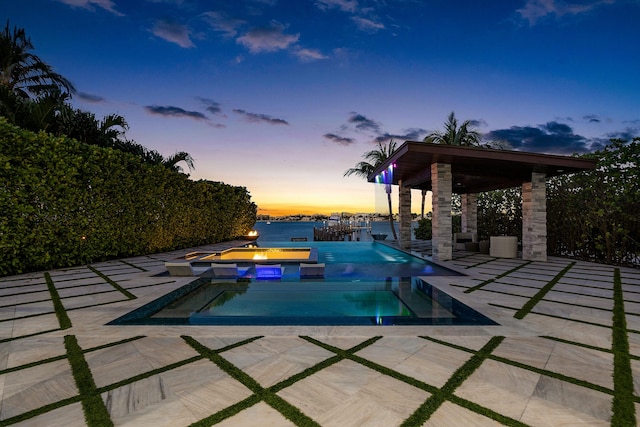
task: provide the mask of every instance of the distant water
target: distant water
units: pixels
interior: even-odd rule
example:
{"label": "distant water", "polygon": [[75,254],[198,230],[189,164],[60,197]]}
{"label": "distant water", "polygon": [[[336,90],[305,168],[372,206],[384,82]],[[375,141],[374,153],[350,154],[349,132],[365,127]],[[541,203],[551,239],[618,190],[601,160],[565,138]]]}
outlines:
{"label": "distant water", "polygon": [[[269,224],[265,221],[258,221],[253,228],[260,234],[259,242],[266,242],[289,241],[293,238],[299,238],[306,237],[308,241],[313,241],[313,231],[314,227],[320,228],[324,226],[323,221],[273,221]],[[372,233],[376,234],[380,233],[388,235],[387,239],[393,239],[393,233],[388,222],[372,222]],[[362,241],[373,240],[370,236],[364,235]],[[396,233],[399,233],[399,225],[396,221],[395,225],[396,229]],[[417,221],[411,224],[414,229],[417,225]],[[412,232],[412,240],[414,237]]]}

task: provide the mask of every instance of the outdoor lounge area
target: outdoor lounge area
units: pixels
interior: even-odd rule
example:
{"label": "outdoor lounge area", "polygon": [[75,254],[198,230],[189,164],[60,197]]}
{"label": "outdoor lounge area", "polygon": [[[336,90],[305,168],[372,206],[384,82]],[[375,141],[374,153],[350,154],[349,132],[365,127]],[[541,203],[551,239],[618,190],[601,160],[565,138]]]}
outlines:
{"label": "outdoor lounge area", "polygon": [[[597,161],[593,159],[507,150],[488,150],[483,148],[405,141],[391,156],[380,163],[368,177],[369,182],[385,186],[385,191],[391,192],[391,186],[397,186],[400,225],[399,246],[405,249],[411,249],[411,190],[431,191],[433,259],[443,261],[452,260],[452,249],[467,249],[464,243],[473,243],[478,231],[478,193],[507,188],[521,187],[522,226],[522,259],[534,261],[547,261],[547,234],[546,185],[547,179],[557,176],[596,169]],[[452,197],[454,193],[461,196],[461,227],[465,237],[455,237],[452,243]],[[515,257],[512,236],[495,236],[494,256]]]}
{"label": "outdoor lounge area", "polygon": [[[123,259],[72,268],[1,278],[0,422],[4,425],[57,426],[101,425],[99,419],[109,419],[117,426],[187,426],[200,421],[219,426],[252,426],[256,425],[387,426],[411,425],[430,426],[614,426],[613,399],[620,401],[616,410],[640,410],[640,271],[553,257],[544,262],[505,258],[460,250],[444,266],[464,272],[466,276],[429,278],[430,283],[494,319],[500,326],[287,327],[193,326],[107,326],[106,323],[189,282],[193,277],[159,275],[167,262],[186,251]],[[632,396],[626,396],[614,358],[622,349],[633,376]],[[193,250],[214,251],[234,245],[234,241]],[[628,351],[615,340],[621,335],[628,337]],[[614,318],[625,319],[627,328]]]}

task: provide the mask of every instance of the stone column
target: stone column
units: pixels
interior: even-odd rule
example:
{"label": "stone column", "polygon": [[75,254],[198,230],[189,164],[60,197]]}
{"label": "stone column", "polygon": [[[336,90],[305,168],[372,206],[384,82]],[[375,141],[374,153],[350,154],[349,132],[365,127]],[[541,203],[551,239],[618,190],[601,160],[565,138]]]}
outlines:
{"label": "stone column", "polygon": [[546,212],[546,175],[543,173],[534,173],[532,175],[531,182],[525,182],[522,186],[522,201],[523,229],[522,254],[524,260],[541,261],[547,261],[547,235]]}
{"label": "stone column", "polygon": [[444,261],[452,259],[452,225],[451,212],[452,178],[451,165],[442,163],[433,163],[431,166],[432,190],[432,248],[433,252],[432,257],[435,260]]}
{"label": "stone column", "polygon": [[411,231],[412,233],[411,224],[412,220],[411,209],[411,189],[403,185],[402,181],[398,181],[399,193],[399,228],[400,226],[399,244],[400,248],[407,250],[411,248]]}
{"label": "stone column", "polygon": [[477,233],[477,194],[464,194],[461,196],[462,208],[462,218],[461,216],[462,227],[461,225],[462,232],[466,232]]}

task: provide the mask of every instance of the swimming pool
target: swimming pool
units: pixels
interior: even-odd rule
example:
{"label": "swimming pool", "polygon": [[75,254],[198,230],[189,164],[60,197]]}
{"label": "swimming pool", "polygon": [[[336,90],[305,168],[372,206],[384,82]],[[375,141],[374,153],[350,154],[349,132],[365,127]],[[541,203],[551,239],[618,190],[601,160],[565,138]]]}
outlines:
{"label": "swimming pool", "polygon": [[251,281],[221,282],[211,278],[201,278],[109,323],[118,325],[302,325],[497,325],[492,320],[420,279],[414,278],[390,278],[384,281],[342,282],[338,281],[322,282],[283,283]]}
{"label": "swimming pool", "polygon": [[[311,246],[317,251],[316,262],[325,264],[325,276],[329,279],[354,279],[400,277],[435,276],[445,275],[450,276],[458,276],[462,275],[456,271],[440,266],[429,261],[399,250],[382,243],[373,242],[268,242],[269,246],[285,248],[303,248]],[[285,269],[284,279],[290,276],[288,272],[293,270],[293,279],[297,280],[297,269],[289,270]]]}
{"label": "swimming pool", "polygon": [[[313,242],[318,250],[318,261],[326,264],[324,279],[300,279],[297,263],[283,264],[283,275],[276,280],[260,280],[250,274],[240,279],[223,280],[210,277],[202,277],[160,298],[109,323],[124,325],[331,325],[496,325],[493,321],[418,277],[441,275],[457,276],[461,274],[382,244],[371,242]],[[291,247],[306,246],[296,242],[284,242],[277,245]]]}

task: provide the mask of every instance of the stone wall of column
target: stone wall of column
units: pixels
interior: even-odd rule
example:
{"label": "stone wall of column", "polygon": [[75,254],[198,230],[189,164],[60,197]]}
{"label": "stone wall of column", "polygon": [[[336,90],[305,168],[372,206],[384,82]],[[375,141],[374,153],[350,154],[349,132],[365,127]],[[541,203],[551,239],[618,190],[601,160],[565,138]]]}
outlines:
{"label": "stone wall of column", "polygon": [[432,239],[432,248],[433,252],[432,256],[434,260],[444,261],[452,259],[452,231],[451,208],[452,181],[451,164],[433,163],[431,166],[432,188],[432,230],[433,234]]}
{"label": "stone wall of column", "polygon": [[524,260],[541,261],[547,261],[547,255],[546,188],[546,175],[542,173],[537,173],[533,172],[531,182],[523,183],[522,190],[523,239],[522,242],[522,255]]}
{"label": "stone wall of column", "polygon": [[407,187],[404,187],[401,180],[399,183],[399,225],[400,229],[399,240],[399,246],[403,249],[411,249],[411,239],[412,229],[411,225],[412,221],[411,208],[411,189]]}
{"label": "stone wall of column", "polygon": [[477,233],[478,230],[477,225],[477,194],[464,194],[461,196],[462,208],[462,215],[461,219],[462,223],[462,232],[466,232]]}

